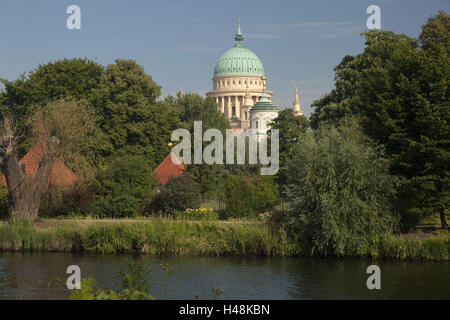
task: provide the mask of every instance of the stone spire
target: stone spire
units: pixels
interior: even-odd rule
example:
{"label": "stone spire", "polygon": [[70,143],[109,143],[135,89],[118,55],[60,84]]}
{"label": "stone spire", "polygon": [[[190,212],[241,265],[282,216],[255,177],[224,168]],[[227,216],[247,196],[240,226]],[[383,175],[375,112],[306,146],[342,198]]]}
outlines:
{"label": "stone spire", "polygon": [[295,85],[295,99],[293,105],[293,112],[294,116],[304,115],[303,114],[302,110],[301,112],[299,97],[298,96],[298,89]]}
{"label": "stone spire", "polygon": [[240,17],[238,17],[238,27],[237,32],[234,39],[235,39],[236,42],[237,40],[236,46],[240,46],[242,41],[245,39],[243,38],[240,26]]}

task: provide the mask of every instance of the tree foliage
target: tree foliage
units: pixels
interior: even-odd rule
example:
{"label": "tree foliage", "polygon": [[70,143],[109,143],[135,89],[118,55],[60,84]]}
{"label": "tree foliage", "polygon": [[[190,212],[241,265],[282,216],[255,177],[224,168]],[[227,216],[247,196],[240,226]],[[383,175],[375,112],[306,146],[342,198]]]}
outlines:
{"label": "tree foliage", "polygon": [[115,218],[126,217],[134,217],[142,215],[143,201],[152,195],[154,186],[156,186],[156,180],[152,177],[149,162],[143,156],[129,155],[116,158],[104,168],[97,172],[96,180],[98,181],[97,200],[90,209],[93,214],[102,217],[111,217]]}
{"label": "tree foliage", "polygon": [[302,239],[313,253],[324,255],[330,254],[339,256],[356,253],[367,245],[372,238],[386,233],[391,233],[396,225],[396,216],[391,205],[399,179],[389,173],[389,162],[378,147],[374,146],[368,138],[361,133],[355,120],[351,119],[338,127],[324,125],[315,132],[308,132],[303,143],[298,146],[288,167],[289,173],[286,195],[290,203],[288,214],[290,226],[294,232],[302,235]]}
{"label": "tree foliage", "polygon": [[403,223],[405,229],[419,222],[419,218],[432,214],[439,213],[443,227],[448,227],[444,216],[450,205],[450,93],[448,84],[450,72],[449,43],[449,16],[441,11],[438,15],[429,19],[418,40],[388,31],[371,31],[366,33],[366,46],[363,53],[355,56],[346,56],[335,69],[335,88],[329,94],[313,103],[316,109],[311,118],[313,127],[317,128],[322,122],[336,122],[347,115],[360,115],[364,133],[377,142],[384,145],[388,154],[393,159],[391,167],[392,173],[406,178],[401,188],[401,204]]}
{"label": "tree foliage", "polygon": [[97,113],[101,116],[100,127],[103,133],[103,138],[99,144],[99,151],[105,158],[112,158],[126,154],[144,155],[150,162],[152,169],[170,153],[168,145],[172,131],[182,126],[176,108],[164,102],[155,102],[160,95],[160,86],[155,83],[150,75],[146,74],[144,69],[133,60],[125,60],[117,59],[115,64],[108,65],[101,77],[99,87],[92,92],[91,102]]}
{"label": "tree foliage", "polygon": [[201,198],[200,187],[190,173],[186,172],[181,175],[170,177],[168,182],[160,188],[159,192],[151,199],[149,201],[146,207],[147,212],[152,213],[173,214],[178,211],[183,211],[188,208],[199,208]]}
{"label": "tree foliage", "polygon": [[270,176],[250,175],[245,173],[240,175],[229,175],[226,179],[224,185],[224,195],[226,207],[225,210],[225,215],[228,219],[230,217],[237,218],[254,218],[259,214],[267,212],[271,210],[277,202],[279,194],[274,178]]}
{"label": "tree foliage", "polygon": [[279,158],[280,168],[277,175],[277,181],[280,186],[282,186],[286,183],[287,175],[289,174],[286,169],[292,155],[292,150],[302,142],[309,127],[309,122],[305,116],[295,116],[292,111],[292,109],[286,109],[281,111],[276,119],[271,124],[271,128],[268,133],[271,137],[271,130],[274,129],[279,129]]}

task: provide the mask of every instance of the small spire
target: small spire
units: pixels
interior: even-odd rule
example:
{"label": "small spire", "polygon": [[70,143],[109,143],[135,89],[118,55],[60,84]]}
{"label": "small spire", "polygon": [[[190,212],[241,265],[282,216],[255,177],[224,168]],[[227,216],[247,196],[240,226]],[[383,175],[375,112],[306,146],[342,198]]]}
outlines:
{"label": "small spire", "polygon": [[298,89],[296,85],[295,88],[295,99],[293,105],[293,113],[295,116],[302,115],[303,115],[303,112],[301,111],[299,98],[298,95]]}
{"label": "small spire", "polygon": [[236,35],[234,39],[238,42],[239,45],[240,43],[244,39],[241,32],[240,23],[240,17],[238,17],[238,27]]}

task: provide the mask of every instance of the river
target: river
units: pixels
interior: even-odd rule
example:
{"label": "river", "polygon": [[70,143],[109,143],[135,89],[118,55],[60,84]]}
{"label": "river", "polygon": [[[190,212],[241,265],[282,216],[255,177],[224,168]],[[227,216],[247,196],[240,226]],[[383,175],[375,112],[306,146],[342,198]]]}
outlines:
{"label": "river", "polygon": [[[123,259],[128,258],[146,261],[152,265],[149,281],[151,285],[150,293],[158,299],[193,299],[196,294],[201,299],[384,299],[450,299],[450,262],[424,262],[374,261],[355,259],[281,258],[243,257],[148,257],[125,255],[99,255],[60,253],[0,252],[0,299],[67,299],[70,293],[65,284],[67,278],[66,269],[68,265],[80,265],[82,277],[94,277],[102,288],[117,288],[121,281],[117,271],[125,266]],[[377,264],[381,270],[381,290],[368,290],[366,284],[367,277],[366,270],[370,264]],[[168,277],[159,264],[166,262],[172,267],[179,269]],[[222,289],[223,293],[215,297],[210,286]]]}

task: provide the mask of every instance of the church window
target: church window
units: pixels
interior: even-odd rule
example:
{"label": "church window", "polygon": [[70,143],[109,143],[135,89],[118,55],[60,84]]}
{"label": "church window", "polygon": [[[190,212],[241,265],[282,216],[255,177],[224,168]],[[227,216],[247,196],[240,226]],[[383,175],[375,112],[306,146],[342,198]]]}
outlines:
{"label": "church window", "polygon": [[256,119],[255,124],[255,128],[258,129],[258,122]]}
{"label": "church window", "polygon": [[235,117],[236,115],[236,108],[234,105],[232,108],[232,117]]}

